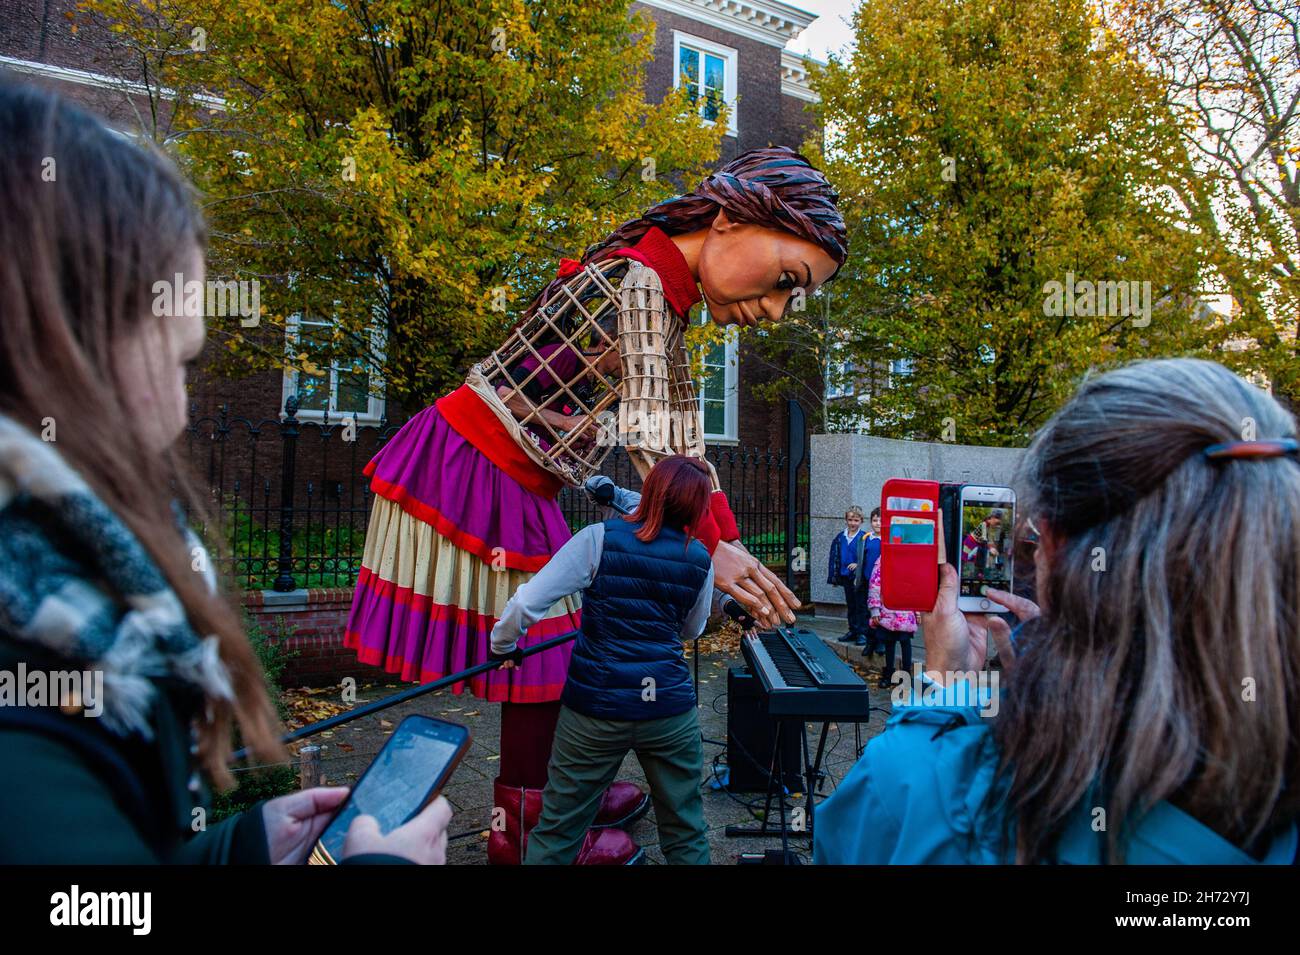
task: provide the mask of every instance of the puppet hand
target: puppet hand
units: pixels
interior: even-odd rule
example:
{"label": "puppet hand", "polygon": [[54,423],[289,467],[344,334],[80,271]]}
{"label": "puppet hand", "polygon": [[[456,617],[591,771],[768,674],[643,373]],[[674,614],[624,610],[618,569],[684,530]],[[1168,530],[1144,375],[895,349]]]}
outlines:
{"label": "puppet hand", "polygon": [[801,605],[794,594],[764,565],[738,545],[730,542],[720,542],[712,556],[716,587],[738,601],[764,628],[770,629],[782,624],[795,622],[793,608]]}

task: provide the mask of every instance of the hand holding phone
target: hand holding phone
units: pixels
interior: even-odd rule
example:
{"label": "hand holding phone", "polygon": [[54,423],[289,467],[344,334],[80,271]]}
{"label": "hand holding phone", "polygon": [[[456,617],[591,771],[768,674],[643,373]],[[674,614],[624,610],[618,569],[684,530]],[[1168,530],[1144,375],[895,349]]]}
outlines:
{"label": "hand holding phone", "polygon": [[330,865],[362,850],[395,854],[418,861],[435,859],[445,852],[445,838],[439,844],[439,832],[444,835],[451,808],[444,802],[439,808],[434,801],[471,743],[467,727],[413,713],[402,720],[323,832],[312,853],[310,862]]}
{"label": "hand holding phone", "polygon": [[[955,567],[946,563],[939,566],[939,589],[933,611],[921,615],[926,657],[926,673],[942,685],[944,673],[964,673],[984,668],[990,640],[1006,664],[1015,659],[1010,639],[1011,627],[1000,617],[992,614],[963,612],[958,609],[959,575]],[[1002,591],[990,593],[995,613],[1010,610],[1022,623],[1039,615],[1039,608],[1031,601]]]}
{"label": "hand holding phone", "polygon": [[423,865],[445,865],[448,826],[452,817],[452,809],[445,797],[439,796],[411,820],[386,835],[382,832],[378,821],[374,816],[363,815],[356,818],[348,830],[343,847],[343,859],[360,855],[378,854],[398,856]]}
{"label": "hand holding phone", "polygon": [[1015,493],[1010,487],[981,485],[962,485],[959,494],[959,539],[956,563],[960,578],[958,602],[958,610],[974,612],[999,612],[1000,608],[989,597],[989,590],[1011,591],[1013,582],[1012,539],[1015,523]]}

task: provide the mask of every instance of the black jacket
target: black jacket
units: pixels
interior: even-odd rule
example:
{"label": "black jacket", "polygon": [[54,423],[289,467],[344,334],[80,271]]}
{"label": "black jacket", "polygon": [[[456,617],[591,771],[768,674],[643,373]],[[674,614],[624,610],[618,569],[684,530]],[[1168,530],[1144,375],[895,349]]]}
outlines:
{"label": "black jacket", "polygon": [[[123,738],[106,730],[97,719],[65,712],[54,706],[0,706],[0,848],[0,864],[268,863],[268,848],[260,804],[237,817],[210,823],[210,793],[200,777],[188,726],[200,703],[177,683],[159,680],[150,722],[152,742],[137,734]],[[69,662],[0,636],[0,669],[15,674],[21,661],[30,670],[67,670]]]}

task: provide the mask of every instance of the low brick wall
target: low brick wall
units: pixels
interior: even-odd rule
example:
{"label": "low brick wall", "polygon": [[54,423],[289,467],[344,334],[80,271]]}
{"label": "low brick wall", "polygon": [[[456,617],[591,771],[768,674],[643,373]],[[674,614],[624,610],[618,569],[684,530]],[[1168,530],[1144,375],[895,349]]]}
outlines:
{"label": "low brick wall", "polygon": [[352,676],[360,682],[391,681],[392,677],[378,668],[359,663],[354,650],[343,647],[343,635],[353,595],[351,588],[311,588],[282,593],[270,590],[245,592],[241,601],[248,613],[258,619],[264,630],[273,635],[279,631],[281,622],[293,632],[284,643],[294,655],[288,662],[280,682],[287,687],[303,686],[316,687],[337,685],[344,677]]}

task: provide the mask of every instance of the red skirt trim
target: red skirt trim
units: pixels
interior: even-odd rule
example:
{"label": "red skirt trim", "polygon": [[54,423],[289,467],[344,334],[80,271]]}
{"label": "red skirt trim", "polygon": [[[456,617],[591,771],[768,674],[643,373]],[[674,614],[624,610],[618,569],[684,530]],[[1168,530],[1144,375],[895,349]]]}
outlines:
{"label": "red skirt trim", "polygon": [[[435,508],[412,495],[402,486],[371,476],[371,489],[381,496],[394,502],[410,515],[433,527],[439,534],[461,549],[471,553],[488,563],[499,560],[510,569],[532,572],[540,570],[550,559],[551,555],[525,555],[502,548],[496,552],[484,541],[460,529]],[[361,573],[366,574],[367,570],[363,567]],[[367,474],[371,468],[367,465]]]}
{"label": "red skirt trim", "polygon": [[500,419],[468,385],[463,385],[436,402],[437,410],[453,429],[504,472],[526,489],[544,498],[554,499],[565,485],[563,481],[540,466],[515,442]]}
{"label": "red skirt trim", "polygon": [[[453,684],[451,688],[454,694],[459,695],[468,687],[472,695],[489,702],[538,703],[554,702],[558,700],[565,684],[517,685],[510,687],[503,684],[492,684],[481,675],[470,680]],[[381,649],[361,645],[359,635],[349,631],[345,634],[344,646],[356,649],[358,661],[364,664],[380,667],[386,672],[406,680],[428,683],[448,675],[422,669],[407,661],[385,654]]]}

